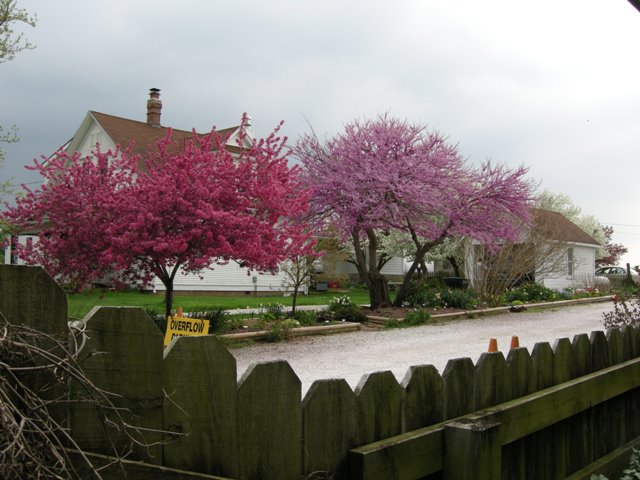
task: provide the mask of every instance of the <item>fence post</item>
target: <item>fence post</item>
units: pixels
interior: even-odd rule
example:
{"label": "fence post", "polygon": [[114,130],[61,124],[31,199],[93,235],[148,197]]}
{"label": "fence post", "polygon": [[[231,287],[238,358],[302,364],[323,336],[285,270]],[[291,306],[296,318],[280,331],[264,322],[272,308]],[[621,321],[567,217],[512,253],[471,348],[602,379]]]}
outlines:
{"label": "fence post", "polygon": [[477,421],[461,419],[461,421],[451,422],[445,426],[445,445],[444,480],[488,480],[501,478],[501,446],[499,436],[500,423]]}

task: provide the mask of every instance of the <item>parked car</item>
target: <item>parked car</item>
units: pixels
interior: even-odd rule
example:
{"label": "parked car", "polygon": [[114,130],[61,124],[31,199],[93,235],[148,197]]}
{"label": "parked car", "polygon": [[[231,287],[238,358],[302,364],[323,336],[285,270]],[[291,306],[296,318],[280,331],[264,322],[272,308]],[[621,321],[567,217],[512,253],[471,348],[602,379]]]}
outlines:
{"label": "parked car", "polygon": [[[594,275],[608,278],[612,284],[620,284],[626,279],[627,273],[626,269],[622,267],[616,267],[609,266],[597,268]],[[632,280],[637,284],[640,282],[640,278],[636,272],[632,270],[631,273]]]}

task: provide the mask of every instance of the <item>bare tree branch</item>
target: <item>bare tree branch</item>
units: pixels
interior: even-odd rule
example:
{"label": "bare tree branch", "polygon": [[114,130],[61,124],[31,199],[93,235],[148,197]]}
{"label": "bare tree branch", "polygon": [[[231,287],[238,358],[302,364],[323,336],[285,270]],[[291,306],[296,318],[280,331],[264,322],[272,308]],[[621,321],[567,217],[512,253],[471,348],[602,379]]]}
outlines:
{"label": "bare tree branch", "polygon": [[[126,409],[116,407],[112,400],[118,396],[98,388],[83,372],[80,365],[81,361],[94,354],[83,354],[86,338],[83,322],[71,322],[69,339],[62,340],[23,325],[16,325],[9,322],[0,313],[0,478],[41,479],[83,479],[76,469],[78,458],[96,479],[101,479],[100,468],[95,468],[81,446],[76,443],[62,420],[67,405],[77,403],[93,405],[99,413],[106,435],[111,443],[113,455],[117,463],[131,451],[134,444],[149,449],[153,444],[145,441],[145,434],[152,430],[135,426],[125,419]],[[116,434],[127,439],[128,445],[124,451],[117,449],[113,438]],[[77,394],[71,397],[70,390],[72,383]]]}

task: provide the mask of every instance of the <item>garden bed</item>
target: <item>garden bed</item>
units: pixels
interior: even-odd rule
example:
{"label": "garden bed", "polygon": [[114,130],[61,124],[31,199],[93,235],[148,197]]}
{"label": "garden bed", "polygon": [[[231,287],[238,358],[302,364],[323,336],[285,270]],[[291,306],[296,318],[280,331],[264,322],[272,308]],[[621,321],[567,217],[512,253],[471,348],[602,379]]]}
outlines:
{"label": "garden bed", "polygon": [[[373,310],[367,307],[363,307],[362,310],[368,318],[371,323],[383,325],[390,321],[403,321],[408,312],[423,311],[428,314],[432,320],[441,320],[457,318],[469,316],[479,316],[498,313],[507,313],[513,310],[513,305],[488,308],[465,309],[447,308],[409,308],[395,307],[379,308]],[[604,295],[606,296],[591,297],[563,300],[544,302],[535,302],[522,304],[523,310],[530,309],[552,308],[552,307],[611,301],[614,295]]]}
{"label": "garden bed", "polygon": [[[326,325],[322,324],[314,326],[294,327],[287,333],[291,337],[311,335],[321,335],[337,333],[342,333],[360,330],[360,324],[351,322],[340,322]],[[244,340],[248,339],[261,340],[266,340],[270,332],[266,330],[252,330],[246,329],[241,331],[236,330],[232,332],[219,335],[220,338],[231,340]]]}

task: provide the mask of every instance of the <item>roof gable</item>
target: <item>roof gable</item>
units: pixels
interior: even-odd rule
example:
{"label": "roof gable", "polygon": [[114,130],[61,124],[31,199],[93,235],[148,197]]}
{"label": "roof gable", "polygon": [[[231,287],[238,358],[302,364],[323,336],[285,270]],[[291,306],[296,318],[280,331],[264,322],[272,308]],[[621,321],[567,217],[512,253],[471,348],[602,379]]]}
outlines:
{"label": "roof gable", "polygon": [[598,248],[601,244],[572,222],[563,215],[559,213],[541,209],[533,209],[534,225],[544,225],[545,232],[553,232],[553,240],[591,245]]}
{"label": "roof gable", "polygon": [[[158,127],[152,126],[144,122],[128,119],[94,111],[90,111],[89,114],[108,136],[112,141],[114,145],[118,145],[123,149],[133,145],[132,150],[132,154],[145,154],[151,146],[152,149],[160,139],[165,138],[169,129],[168,127]],[[240,126],[215,131],[222,137],[226,144],[229,151],[240,150],[235,141]],[[180,143],[193,137],[193,131],[172,129],[172,140]],[[206,135],[201,133],[195,133],[198,135]]]}

